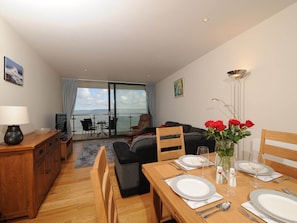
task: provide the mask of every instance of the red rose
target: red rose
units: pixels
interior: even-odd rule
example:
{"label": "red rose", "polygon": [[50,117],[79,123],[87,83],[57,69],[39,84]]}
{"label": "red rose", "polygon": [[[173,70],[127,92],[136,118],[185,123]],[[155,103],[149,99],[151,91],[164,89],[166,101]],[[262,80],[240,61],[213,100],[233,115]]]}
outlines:
{"label": "red rose", "polygon": [[245,123],[245,125],[249,128],[253,126],[254,126],[254,124],[251,120],[247,120]]}
{"label": "red rose", "polygon": [[206,122],[205,121],[205,125],[207,128],[212,127],[212,126],[214,122],[215,121],[210,120]]}
{"label": "red rose", "polygon": [[215,121],[214,124],[214,128],[218,130],[219,131],[223,131],[226,127],[227,126],[223,124],[223,121],[219,120],[217,121]]}
{"label": "red rose", "polygon": [[229,126],[234,125],[240,125],[240,121],[235,119],[230,119],[228,124]]}

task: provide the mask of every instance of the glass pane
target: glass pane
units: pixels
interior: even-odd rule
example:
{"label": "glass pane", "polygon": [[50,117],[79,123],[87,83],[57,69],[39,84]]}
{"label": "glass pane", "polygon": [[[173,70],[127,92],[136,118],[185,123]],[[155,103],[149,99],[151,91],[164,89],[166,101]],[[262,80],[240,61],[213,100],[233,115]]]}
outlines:
{"label": "glass pane", "polygon": [[116,104],[118,123],[117,129],[118,133],[122,132],[126,132],[130,130],[131,126],[137,125],[139,120],[139,116],[144,113],[148,113],[147,99],[146,92],[143,85],[139,85],[116,84]]}
{"label": "glass pane", "polygon": [[82,134],[83,132],[81,121],[87,118],[91,118],[94,126],[98,128],[97,123],[100,121],[104,121],[108,124],[108,97],[107,88],[78,88],[75,106],[73,115],[71,123],[74,134]]}

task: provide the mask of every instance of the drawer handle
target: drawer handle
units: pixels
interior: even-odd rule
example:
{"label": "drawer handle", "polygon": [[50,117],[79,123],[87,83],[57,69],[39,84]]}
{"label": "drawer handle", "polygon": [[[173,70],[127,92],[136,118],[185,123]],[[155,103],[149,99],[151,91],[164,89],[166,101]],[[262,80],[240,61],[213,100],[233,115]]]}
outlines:
{"label": "drawer handle", "polygon": [[43,149],[39,150],[39,154],[40,156],[43,152]]}

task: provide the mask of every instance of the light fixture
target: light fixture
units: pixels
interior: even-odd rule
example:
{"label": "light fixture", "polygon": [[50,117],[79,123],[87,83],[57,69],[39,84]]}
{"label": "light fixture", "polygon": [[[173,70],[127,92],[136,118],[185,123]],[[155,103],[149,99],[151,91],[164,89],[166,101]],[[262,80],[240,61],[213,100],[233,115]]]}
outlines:
{"label": "light fixture", "polygon": [[234,79],[240,79],[246,76],[247,74],[247,70],[243,69],[236,69],[238,70],[234,70],[227,72],[228,76]]}
{"label": "light fixture", "polygon": [[226,107],[229,112],[230,112],[234,119],[235,117],[237,120],[238,117],[235,112],[236,111],[232,111],[230,107],[231,105],[226,104],[223,100],[216,98],[215,98],[210,99],[214,102],[221,102],[224,106],[225,107]]}
{"label": "light fixture", "polygon": [[27,107],[23,106],[0,106],[0,124],[3,125],[8,125],[8,127],[4,137],[4,142],[9,145],[15,145],[20,144],[23,140],[24,137],[19,125],[21,124],[25,124],[29,123],[29,120]]}

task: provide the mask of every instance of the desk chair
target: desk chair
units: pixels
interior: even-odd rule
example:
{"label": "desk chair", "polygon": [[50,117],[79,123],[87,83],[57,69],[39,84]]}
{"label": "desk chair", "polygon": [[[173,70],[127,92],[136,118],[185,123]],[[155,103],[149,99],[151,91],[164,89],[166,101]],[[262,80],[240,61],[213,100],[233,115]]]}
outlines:
{"label": "desk chair", "polygon": [[[291,133],[283,132],[268,130],[263,129],[262,132],[260,148],[260,154],[263,154],[265,158],[265,163],[276,171],[277,171],[297,179],[297,133]],[[288,165],[291,163],[295,166]]]}
{"label": "desk chair", "polygon": [[99,223],[118,223],[118,216],[114,198],[114,194],[111,182],[108,163],[106,154],[106,150],[105,146],[101,146],[101,147],[96,157],[92,168],[90,173],[91,181],[94,193],[95,205],[96,205],[97,221]]}

